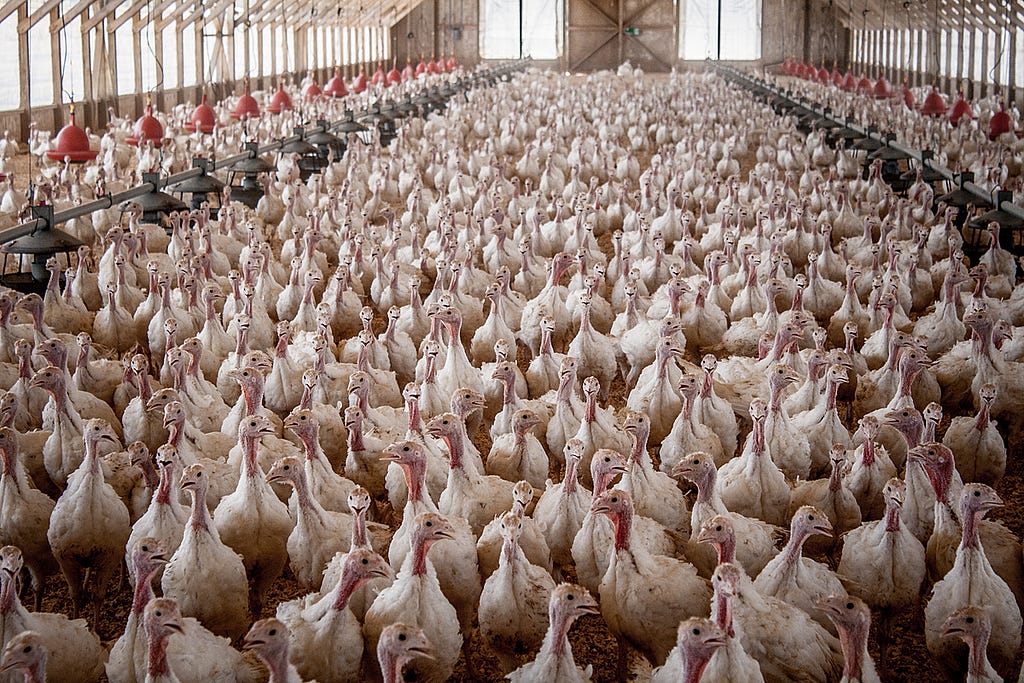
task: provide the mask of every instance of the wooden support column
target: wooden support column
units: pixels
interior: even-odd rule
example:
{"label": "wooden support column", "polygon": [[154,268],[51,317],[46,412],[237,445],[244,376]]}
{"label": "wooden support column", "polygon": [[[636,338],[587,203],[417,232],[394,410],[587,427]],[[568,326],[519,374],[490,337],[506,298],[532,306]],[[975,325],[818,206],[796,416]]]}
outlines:
{"label": "wooden support column", "polygon": [[[18,43],[19,83],[19,95],[20,109],[22,113],[21,120],[21,133],[26,136],[29,127],[30,87],[31,83],[28,33],[19,28],[17,33]],[[19,25],[26,20],[28,15],[26,3],[21,3],[17,9],[17,20]]]}

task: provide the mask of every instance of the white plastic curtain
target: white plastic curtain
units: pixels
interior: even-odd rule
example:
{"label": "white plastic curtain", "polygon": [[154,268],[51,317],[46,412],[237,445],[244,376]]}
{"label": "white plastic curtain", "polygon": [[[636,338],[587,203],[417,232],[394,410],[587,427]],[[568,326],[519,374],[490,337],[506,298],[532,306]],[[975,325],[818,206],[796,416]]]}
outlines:
{"label": "white plastic curtain", "polygon": [[480,11],[480,44],[481,56],[486,59],[513,59],[521,57],[531,57],[537,60],[556,60],[560,53],[560,28],[562,21],[562,0],[481,0]]}
{"label": "white plastic curtain", "polygon": [[717,59],[742,61],[761,59],[761,0],[683,0],[680,4],[680,56],[687,60]]}

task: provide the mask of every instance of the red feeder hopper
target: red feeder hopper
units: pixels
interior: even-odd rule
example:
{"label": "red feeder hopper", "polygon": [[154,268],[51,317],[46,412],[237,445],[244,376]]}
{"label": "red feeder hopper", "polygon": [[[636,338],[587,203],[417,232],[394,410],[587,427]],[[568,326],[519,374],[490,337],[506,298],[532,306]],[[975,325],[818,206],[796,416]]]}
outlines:
{"label": "red feeder hopper", "polygon": [[454,57],[454,55],[450,55],[447,61],[446,65],[449,72],[455,71],[458,67],[458,63]]}
{"label": "red feeder hopper", "polygon": [[825,84],[829,84],[831,80],[831,75],[824,65],[817,72],[817,77],[820,83]]}
{"label": "red feeder hopper", "polygon": [[873,95],[873,85],[869,79],[865,76],[861,76],[863,77],[858,81],[856,89],[859,94],[864,94],[869,96]]}
{"label": "red feeder hopper", "polygon": [[214,110],[207,104],[207,96],[204,94],[199,105],[194,110],[190,121],[185,124],[186,129],[192,132],[198,131],[205,134],[211,134],[216,124],[216,116]]}
{"label": "red feeder hopper", "polygon": [[374,86],[378,86],[386,84],[386,76],[384,71],[382,65],[378,65],[371,78],[371,82]]}
{"label": "red feeder hopper", "polygon": [[424,60],[422,59],[417,65],[415,71],[415,76],[419,76],[427,71],[427,66]]}
{"label": "red feeder hopper", "polygon": [[386,82],[388,86],[395,84],[400,83],[402,79],[402,73],[397,70],[396,66],[393,65],[392,69],[387,72],[386,77]]}
{"label": "red feeder hopper", "polygon": [[290,97],[283,87],[283,83],[279,82],[278,89],[275,93],[269,106],[268,111],[275,114],[288,110],[293,110],[293,104]]}
{"label": "red feeder hopper", "polygon": [[347,96],[349,92],[342,77],[339,74],[337,70],[335,70],[333,75],[326,85],[324,92],[333,97],[338,98]]}
{"label": "red feeder hopper", "polygon": [[402,80],[410,80],[416,77],[416,72],[412,66],[410,61],[408,59],[407,62],[401,73]]}
{"label": "red feeder hopper", "polygon": [[973,111],[970,104],[964,97],[961,91],[950,113],[949,120],[952,125],[958,125],[963,117],[975,118]]}
{"label": "red feeder hopper", "polygon": [[149,141],[156,147],[161,147],[164,134],[164,129],[160,121],[153,116],[153,108],[151,103],[147,103],[144,115],[137,120],[134,126],[132,134],[128,136],[127,141],[130,145],[137,146],[144,141]]}
{"label": "red feeder hopper", "polygon": [[923,115],[935,117],[944,116],[947,110],[946,104],[937,88],[933,86],[932,90],[927,96],[920,111]]}
{"label": "red feeder hopper", "polygon": [[252,118],[259,117],[260,113],[259,107],[257,102],[251,95],[248,80],[246,80],[244,91],[231,115],[232,118],[239,119]]}
{"label": "red feeder hopper", "polygon": [[831,73],[831,82],[834,87],[841,87],[843,83],[843,76],[835,66]]}
{"label": "red feeder hopper", "polygon": [[306,101],[313,101],[318,97],[323,94],[323,92],[318,85],[315,79],[314,79],[303,89],[303,96]]}
{"label": "red feeder hopper", "polygon": [[53,148],[46,152],[48,158],[59,162],[66,158],[73,162],[78,163],[89,161],[97,157],[97,152],[90,149],[88,136],[83,129],[77,126],[75,121],[74,104],[70,108],[70,122],[58,132]]}
{"label": "red feeder hopper", "polygon": [[872,91],[873,97],[876,99],[890,99],[893,95],[892,90],[889,83],[883,74],[874,85]]}
{"label": "red feeder hopper", "polygon": [[1001,105],[1000,110],[993,115],[989,122],[989,139],[994,140],[1000,136],[1011,131],[1011,119],[1005,108]]}
{"label": "red feeder hopper", "polygon": [[352,91],[358,94],[364,92],[367,88],[368,80],[364,72],[361,69],[353,81],[352,86]]}
{"label": "red feeder hopper", "polygon": [[436,73],[447,73],[447,65],[445,60],[442,55],[436,60],[435,65]]}
{"label": "red feeder hopper", "polygon": [[857,81],[855,77],[848,71],[840,86],[842,90],[849,92],[854,92],[857,88]]}
{"label": "red feeder hopper", "polygon": [[916,107],[916,101],[913,93],[910,89],[906,82],[902,87],[902,96],[905,106],[909,109],[914,110]]}

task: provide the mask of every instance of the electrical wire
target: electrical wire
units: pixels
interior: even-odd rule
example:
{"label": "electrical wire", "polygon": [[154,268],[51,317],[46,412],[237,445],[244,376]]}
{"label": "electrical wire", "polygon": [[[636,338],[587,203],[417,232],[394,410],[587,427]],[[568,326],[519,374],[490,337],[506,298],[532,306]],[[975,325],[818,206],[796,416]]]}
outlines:
{"label": "electrical wire", "polygon": [[152,0],[147,0],[147,23],[150,29],[147,38],[147,45],[156,65],[159,75],[157,82],[153,90],[159,91],[162,90],[164,81],[164,71],[161,59],[157,55],[154,48],[153,41],[156,29],[153,19],[152,12]]}

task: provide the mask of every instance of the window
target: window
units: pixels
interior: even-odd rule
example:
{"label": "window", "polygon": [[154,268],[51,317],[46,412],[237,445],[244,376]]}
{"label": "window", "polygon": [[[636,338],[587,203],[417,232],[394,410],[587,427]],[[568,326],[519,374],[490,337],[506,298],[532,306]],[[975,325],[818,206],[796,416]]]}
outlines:
{"label": "window", "polygon": [[486,59],[515,59],[523,57],[530,57],[536,60],[554,60],[560,56],[560,30],[562,23],[563,4],[561,0],[481,0],[480,13],[481,17],[480,46],[481,56]]}
{"label": "window", "polygon": [[761,0],[680,0],[680,57],[686,60],[720,59],[741,61],[761,59]]}

